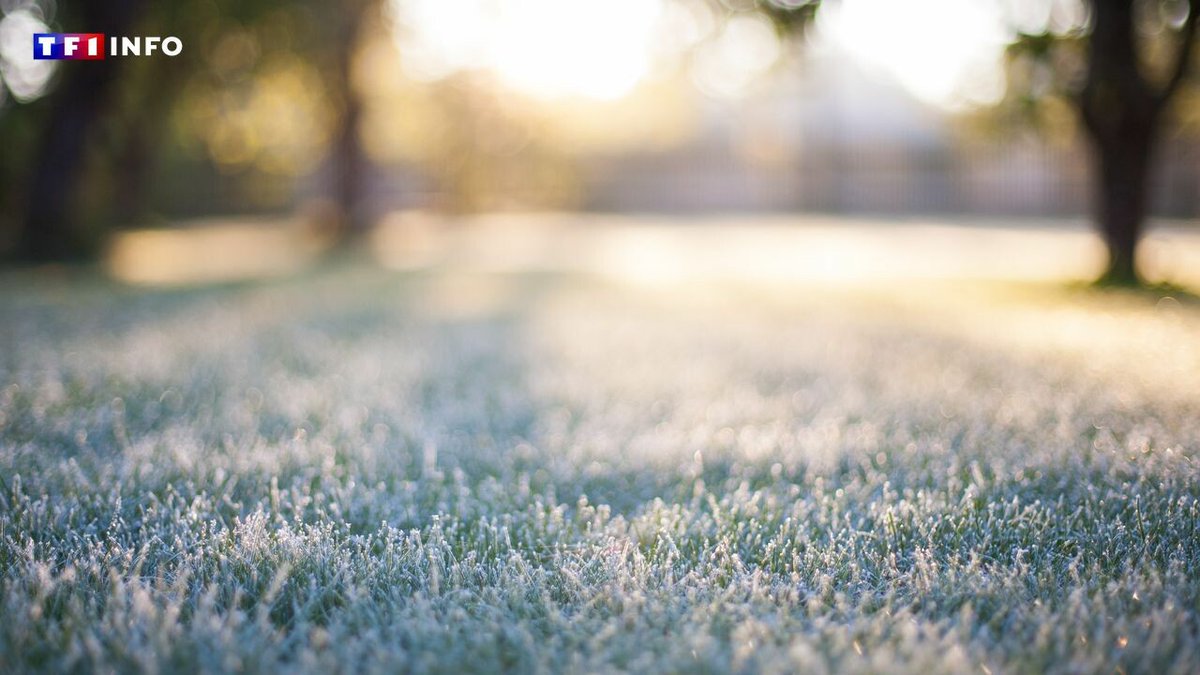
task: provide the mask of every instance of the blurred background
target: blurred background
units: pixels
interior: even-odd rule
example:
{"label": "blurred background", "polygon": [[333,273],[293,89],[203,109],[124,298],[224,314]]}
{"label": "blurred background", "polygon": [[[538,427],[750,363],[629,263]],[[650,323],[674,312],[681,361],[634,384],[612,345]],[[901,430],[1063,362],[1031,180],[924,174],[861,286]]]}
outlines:
{"label": "blurred background", "polygon": [[[145,281],[251,275],[289,270],[328,251],[369,243],[384,262],[413,266],[444,250],[457,222],[481,225],[491,256],[505,241],[528,254],[531,241],[559,240],[548,249],[559,258],[599,248],[587,232],[605,228],[633,236],[631,250],[648,250],[636,233],[639,223],[688,246],[727,229],[763,246],[746,257],[769,269],[782,244],[824,253],[776,260],[779,274],[906,269],[911,274],[994,269],[995,274],[1093,276],[1104,269],[1104,240],[1089,233],[1097,210],[1095,156],[1075,96],[1089,72],[1088,40],[1097,28],[1093,9],[1082,0],[830,0],[821,5],[803,0],[194,0],[0,0],[0,256],[11,261],[103,260],[120,278]],[[1143,211],[1162,225],[1150,274],[1179,281],[1196,268],[1193,221],[1200,210],[1200,90],[1183,77],[1173,86],[1174,62],[1190,63],[1192,19],[1188,1],[1130,1],[1129,29],[1147,80],[1170,88],[1171,109],[1153,122],[1157,143]],[[31,34],[52,31],[181,37],[183,54],[79,63],[31,60]],[[716,237],[713,251],[727,250],[729,241]],[[690,238],[689,223],[709,234]]]}

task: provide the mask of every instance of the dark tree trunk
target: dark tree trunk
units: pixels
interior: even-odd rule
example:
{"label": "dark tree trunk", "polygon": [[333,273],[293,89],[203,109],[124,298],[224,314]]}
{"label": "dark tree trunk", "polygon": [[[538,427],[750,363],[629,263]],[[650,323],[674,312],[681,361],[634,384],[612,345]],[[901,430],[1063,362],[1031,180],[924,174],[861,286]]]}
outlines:
{"label": "dark tree trunk", "polygon": [[[141,222],[147,212],[148,204],[147,194],[149,190],[148,181],[153,160],[153,150],[152,143],[158,139],[156,131],[140,124],[132,124],[127,131],[124,143],[114,163],[115,177],[113,212],[117,228],[133,226]],[[138,120],[145,122],[150,120]]]}
{"label": "dark tree trunk", "polygon": [[332,198],[337,211],[337,239],[342,243],[355,239],[364,232],[368,225],[365,203],[368,167],[359,129],[362,116],[362,102],[360,93],[355,89],[353,78],[354,55],[367,14],[373,7],[373,0],[356,0],[338,5],[340,13],[337,26],[334,83],[340,107],[331,150],[332,180]]}
{"label": "dark tree trunk", "polygon": [[[82,176],[86,147],[97,123],[106,110],[110,94],[118,75],[120,58],[93,62],[63,62],[63,80],[50,102],[51,108],[29,179],[24,212],[24,222],[17,244],[18,256],[32,262],[62,261],[83,258],[91,252],[92,244],[78,226],[73,208]],[[141,5],[140,0],[107,0],[86,3],[81,14],[81,24],[94,31],[120,35],[126,33],[136,18]]]}
{"label": "dark tree trunk", "polygon": [[1135,260],[1149,206],[1154,151],[1166,104],[1187,74],[1196,27],[1197,1],[1191,0],[1192,9],[1182,30],[1175,63],[1168,81],[1163,86],[1154,86],[1143,74],[1139,58],[1133,0],[1091,0],[1093,27],[1088,50],[1089,69],[1079,102],[1080,110],[1093,150],[1095,220],[1107,248],[1108,262],[1100,282],[1134,286],[1142,282]]}
{"label": "dark tree trunk", "polygon": [[356,93],[348,93],[339,118],[332,151],[333,155],[334,176],[333,194],[340,222],[340,236],[354,237],[367,227],[364,205],[366,169],[366,162],[358,131],[361,120],[361,104]]}
{"label": "dark tree trunk", "polygon": [[106,62],[94,66],[89,63],[69,63],[67,67],[92,69],[89,74],[71,73],[58,94],[42,135],[43,139],[34,160],[26,196],[24,223],[18,245],[18,256],[32,262],[62,261],[86,255],[86,245],[74,219],[73,203],[81,177],[84,152],[90,132],[101,114],[102,101],[111,85],[113,67]]}
{"label": "dark tree trunk", "polygon": [[1145,133],[1126,136],[1094,137],[1096,186],[1097,193],[1095,218],[1106,247],[1108,259],[1101,282],[1121,285],[1136,285],[1142,282],[1136,266],[1137,247],[1141,238],[1148,209],[1154,139]]}

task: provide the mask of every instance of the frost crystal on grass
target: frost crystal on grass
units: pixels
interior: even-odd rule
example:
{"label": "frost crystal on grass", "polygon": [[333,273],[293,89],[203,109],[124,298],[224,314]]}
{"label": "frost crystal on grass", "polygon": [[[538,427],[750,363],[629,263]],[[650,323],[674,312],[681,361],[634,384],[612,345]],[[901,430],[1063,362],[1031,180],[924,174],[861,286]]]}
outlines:
{"label": "frost crystal on grass", "polygon": [[729,286],[647,292],[568,277],[506,275],[487,279],[490,300],[453,313],[432,299],[456,286],[446,273],[395,275],[342,268],[284,284],[196,291],[58,288],[9,280],[0,302],[0,659],[6,672],[86,670],[372,672],[1107,672],[1184,673],[1200,671],[1200,409],[1200,315],[1188,304],[1164,313],[1139,300],[999,289],[794,290],[782,295]]}

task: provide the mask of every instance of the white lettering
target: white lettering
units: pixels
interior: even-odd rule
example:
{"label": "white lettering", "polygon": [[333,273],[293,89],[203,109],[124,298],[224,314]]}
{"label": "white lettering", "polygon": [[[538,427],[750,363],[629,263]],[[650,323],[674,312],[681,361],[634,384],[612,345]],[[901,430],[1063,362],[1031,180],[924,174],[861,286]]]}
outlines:
{"label": "white lettering", "polygon": [[148,56],[154,53],[158,46],[161,38],[157,37],[149,36],[145,38],[146,55]]}
{"label": "white lettering", "polygon": [[162,48],[164,53],[169,56],[176,56],[181,53],[183,48],[182,42],[179,38],[171,36],[164,39],[162,43]]}
{"label": "white lettering", "polygon": [[56,42],[56,38],[53,36],[42,36],[38,38],[38,42],[41,47],[42,56],[49,57],[52,55],[52,49]]}
{"label": "white lettering", "polygon": [[64,56],[70,57],[74,55],[78,48],[79,38],[76,36],[71,36],[69,35],[64,37]]}

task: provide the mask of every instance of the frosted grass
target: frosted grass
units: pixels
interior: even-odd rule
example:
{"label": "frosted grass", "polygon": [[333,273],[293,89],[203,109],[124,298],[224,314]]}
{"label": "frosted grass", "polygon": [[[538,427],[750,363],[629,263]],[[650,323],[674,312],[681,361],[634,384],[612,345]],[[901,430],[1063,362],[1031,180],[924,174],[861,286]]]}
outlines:
{"label": "frosted grass", "polygon": [[905,285],[871,290],[796,288],[767,290],[716,284],[648,290],[554,275],[393,274],[344,267],[286,283],[185,291],[131,291],[95,282],[6,277],[0,307],[0,665],[3,671],[281,672],[1195,672],[1200,669],[1200,400],[1200,313],[1194,305],[1050,290]]}

